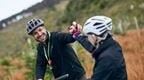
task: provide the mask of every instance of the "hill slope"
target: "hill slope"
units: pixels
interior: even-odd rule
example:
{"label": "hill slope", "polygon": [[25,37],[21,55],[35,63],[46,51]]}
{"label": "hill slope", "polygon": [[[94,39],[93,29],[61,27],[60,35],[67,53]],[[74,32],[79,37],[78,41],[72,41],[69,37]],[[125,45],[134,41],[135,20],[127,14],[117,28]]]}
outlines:
{"label": "hill slope", "polygon": [[26,26],[27,21],[31,19],[32,18],[36,17],[37,18],[41,18],[45,21],[45,25],[47,25],[46,27],[50,30],[58,30],[59,27],[56,27],[56,23],[55,25],[56,21],[54,21],[58,18],[59,14],[62,14],[64,9],[68,2],[69,1],[62,1],[62,2],[55,6],[53,9],[49,8],[47,8],[49,9],[45,8],[41,10],[36,11],[35,14],[34,14],[31,16],[27,18],[21,19],[20,21],[13,23],[9,25],[5,28],[1,30],[0,31],[0,53],[1,57],[3,55],[20,53],[24,50],[27,50],[27,47],[24,45],[27,44],[27,40],[29,37],[26,32],[25,26]]}
{"label": "hill slope", "polygon": [[92,16],[99,15],[105,15],[111,17],[113,19],[114,31],[117,32],[118,32],[119,28],[121,28],[121,27],[126,30],[129,29],[135,28],[135,26],[142,27],[143,27],[144,23],[144,14],[142,14],[144,10],[144,1],[142,0],[71,0],[65,11],[65,14],[60,18],[60,22],[57,23],[61,24],[59,23],[65,24],[63,23],[68,23],[68,24],[75,20],[83,24],[84,21],[88,18]]}

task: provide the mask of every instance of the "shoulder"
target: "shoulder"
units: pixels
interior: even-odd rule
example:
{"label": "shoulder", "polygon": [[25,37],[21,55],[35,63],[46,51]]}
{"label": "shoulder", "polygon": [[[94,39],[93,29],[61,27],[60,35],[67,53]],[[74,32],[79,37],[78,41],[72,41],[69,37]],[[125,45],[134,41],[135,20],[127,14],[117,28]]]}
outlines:
{"label": "shoulder", "polygon": [[53,37],[57,36],[59,33],[60,32],[50,32],[50,36]]}
{"label": "shoulder", "polygon": [[62,32],[58,31],[60,32],[56,31],[58,32],[50,32],[51,35],[69,35],[71,33]]}
{"label": "shoulder", "polygon": [[62,38],[66,36],[72,36],[72,34],[64,32],[50,32],[51,36],[51,37],[56,38],[61,38],[62,36]]}

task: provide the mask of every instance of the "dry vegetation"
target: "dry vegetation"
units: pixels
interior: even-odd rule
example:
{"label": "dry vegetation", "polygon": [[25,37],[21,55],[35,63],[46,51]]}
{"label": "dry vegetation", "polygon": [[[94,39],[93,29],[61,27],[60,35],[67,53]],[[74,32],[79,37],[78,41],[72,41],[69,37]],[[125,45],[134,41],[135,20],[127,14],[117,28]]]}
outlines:
{"label": "dry vegetation", "polygon": [[128,73],[128,79],[131,80],[144,80],[144,75],[143,77],[144,69],[144,60],[143,62],[144,58],[144,36],[143,38],[144,33],[144,29],[140,30],[135,30],[127,32],[128,33],[122,36],[118,36],[117,38],[120,43],[122,46],[124,52],[124,56],[126,60],[127,69]]}

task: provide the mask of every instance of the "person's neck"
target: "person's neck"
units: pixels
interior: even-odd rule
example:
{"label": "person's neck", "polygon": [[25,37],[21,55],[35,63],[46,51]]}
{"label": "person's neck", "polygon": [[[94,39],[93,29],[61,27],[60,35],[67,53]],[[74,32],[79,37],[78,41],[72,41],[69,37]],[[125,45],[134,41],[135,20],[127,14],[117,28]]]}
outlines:
{"label": "person's neck", "polygon": [[49,40],[49,35],[50,37],[48,30],[46,33],[46,38],[44,42],[46,45]]}

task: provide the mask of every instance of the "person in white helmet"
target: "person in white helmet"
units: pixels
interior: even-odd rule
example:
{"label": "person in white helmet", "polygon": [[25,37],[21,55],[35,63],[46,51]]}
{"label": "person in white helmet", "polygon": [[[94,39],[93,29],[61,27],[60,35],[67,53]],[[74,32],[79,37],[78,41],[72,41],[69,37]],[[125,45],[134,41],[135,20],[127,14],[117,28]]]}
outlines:
{"label": "person in white helmet", "polygon": [[[126,66],[122,51],[121,47],[118,42],[113,39],[111,31],[112,29],[112,19],[108,17],[104,16],[94,16],[90,18],[84,23],[83,30],[82,28],[81,25],[80,25],[75,22],[73,22],[72,26],[69,27],[69,32],[74,35],[73,36],[85,49],[89,51],[95,60],[95,64],[93,70],[93,74],[91,78],[91,80],[127,80],[127,75]],[[81,28],[82,30],[81,32]]]}
{"label": "person in white helmet", "polygon": [[50,32],[45,29],[44,21],[43,21],[40,19],[38,19],[34,18],[27,22],[26,28],[29,35],[33,36],[36,41],[38,42],[37,51],[36,68],[36,80],[44,80],[44,76],[46,71],[47,65],[50,66],[55,78],[59,78],[63,76],[67,76],[66,77],[65,79],[59,79],[62,80],[86,80],[85,73],[85,71],[78,58],[75,52],[71,46],[70,47],[69,43],[73,43],[75,40],[70,33],[54,32]]}

